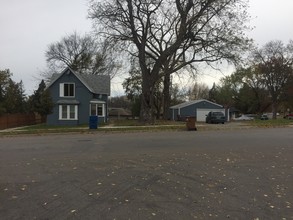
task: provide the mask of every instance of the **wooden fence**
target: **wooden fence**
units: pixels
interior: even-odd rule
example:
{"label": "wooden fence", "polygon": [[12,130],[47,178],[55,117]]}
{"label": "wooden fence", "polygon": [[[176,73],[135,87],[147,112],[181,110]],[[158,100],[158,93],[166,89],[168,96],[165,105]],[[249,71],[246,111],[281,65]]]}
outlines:
{"label": "wooden fence", "polygon": [[43,123],[45,122],[45,118],[40,116],[40,115],[33,113],[24,114],[20,113],[16,113],[18,114],[9,114],[1,116],[0,117],[0,130],[10,128],[25,126]]}

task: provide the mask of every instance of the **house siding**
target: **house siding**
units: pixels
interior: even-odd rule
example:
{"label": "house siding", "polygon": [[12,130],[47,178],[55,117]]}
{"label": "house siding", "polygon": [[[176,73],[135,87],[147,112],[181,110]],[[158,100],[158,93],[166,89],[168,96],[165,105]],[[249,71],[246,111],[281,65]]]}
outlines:
{"label": "house siding", "polygon": [[[53,113],[47,116],[47,125],[80,125],[89,123],[90,107],[90,101],[93,99],[97,99],[106,103],[106,114],[105,118],[103,117],[99,118],[99,121],[107,121],[107,103],[108,95],[99,95],[91,93],[85,85],[73,74],[68,69],[64,74],[53,83],[49,88],[53,102],[56,103],[54,107],[53,109]],[[78,108],[78,115],[77,120],[59,120],[59,106],[57,102],[61,100],[72,101],[79,101]],[[75,83],[75,97],[60,97],[60,83]]]}

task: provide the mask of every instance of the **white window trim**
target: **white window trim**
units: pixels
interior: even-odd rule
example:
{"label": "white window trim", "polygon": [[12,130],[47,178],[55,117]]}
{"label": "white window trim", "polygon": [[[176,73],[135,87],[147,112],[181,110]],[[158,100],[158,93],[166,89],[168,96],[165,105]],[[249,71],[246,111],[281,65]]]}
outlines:
{"label": "white window trim", "polygon": [[64,105],[67,106],[67,118],[62,118],[62,106],[65,106],[63,105],[59,105],[59,120],[68,120],[70,121],[74,120],[78,120],[78,105],[74,105],[75,109],[75,116],[74,118],[70,118],[70,106],[73,106],[71,105]]}
{"label": "white window trim", "polygon": [[[71,82],[67,82],[63,83],[60,83],[59,89],[59,93],[60,97],[66,97],[70,98],[75,97],[75,83]],[[67,84],[73,84],[73,91],[74,95],[72,96],[64,96],[64,85]]]}
{"label": "white window trim", "polygon": [[89,111],[89,115],[91,115],[91,105],[95,104],[93,105],[102,104],[102,115],[97,115],[97,107],[96,110],[96,115],[101,117],[105,117],[106,109],[106,103],[101,101],[92,101],[90,102]]}
{"label": "white window trim", "polygon": [[59,91],[60,97],[64,97],[64,83],[60,83],[60,87]]}

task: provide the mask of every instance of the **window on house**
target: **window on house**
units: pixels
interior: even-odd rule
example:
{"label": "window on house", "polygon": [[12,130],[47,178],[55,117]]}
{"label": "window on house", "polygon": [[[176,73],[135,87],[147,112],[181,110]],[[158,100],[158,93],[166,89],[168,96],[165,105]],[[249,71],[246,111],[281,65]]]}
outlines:
{"label": "window on house", "polygon": [[77,114],[78,112],[78,106],[76,105],[59,105],[59,120],[77,120],[78,118]]}
{"label": "window on house", "polygon": [[67,119],[67,105],[63,105],[61,106],[62,112],[61,120],[62,119]]}
{"label": "window on house", "polygon": [[103,113],[103,106],[105,105],[101,104],[97,104],[97,115],[101,116],[105,115]]}
{"label": "window on house", "polygon": [[101,116],[105,116],[105,104],[103,103],[91,103],[90,108],[90,114],[93,115]]}
{"label": "window on house", "polygon": [[69,105],[69,118],[71,119],[75,119],[76,118],[75,113],[76,113],[75,106],[73,105]]}
{"label": "window on house", "polygon": [[60,86],[60,97],[74,97],[75,95],[75,84],[73,83],[61,83]]}

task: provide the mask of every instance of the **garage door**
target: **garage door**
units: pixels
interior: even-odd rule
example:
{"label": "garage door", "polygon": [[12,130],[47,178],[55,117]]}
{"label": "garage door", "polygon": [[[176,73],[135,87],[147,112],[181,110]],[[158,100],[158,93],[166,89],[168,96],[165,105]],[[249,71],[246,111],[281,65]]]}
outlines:
{"label": "garage door", "polygon": [[225,110],[223,109],[197,109],[196,115],[197,121],[201,122],[205,122],[206,116],[210,111],[217,112],[223,112],[225,116]]}

